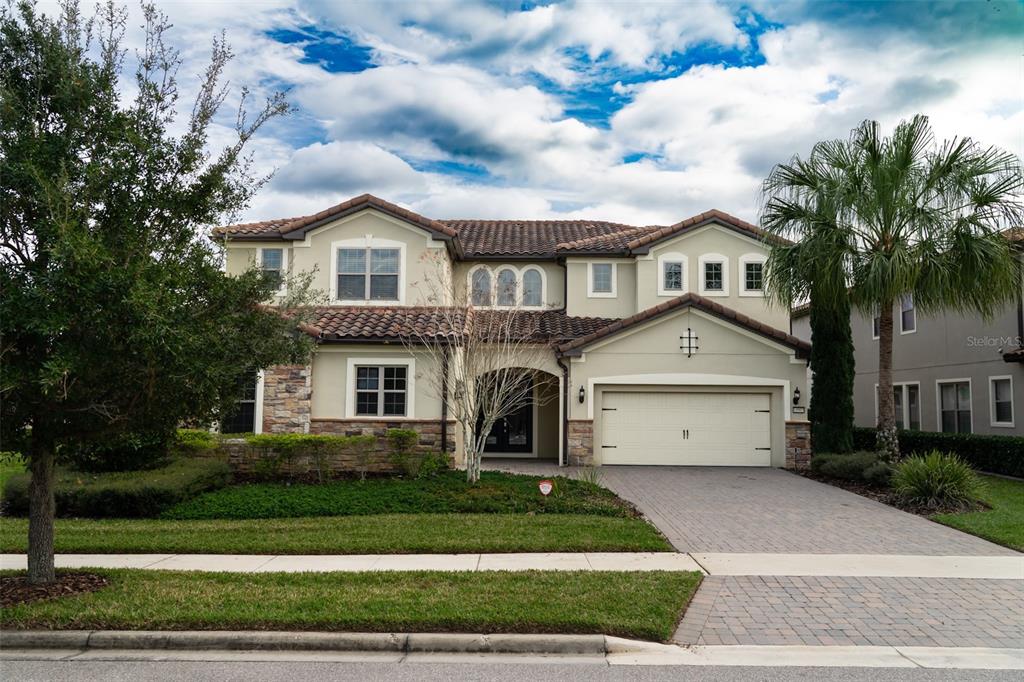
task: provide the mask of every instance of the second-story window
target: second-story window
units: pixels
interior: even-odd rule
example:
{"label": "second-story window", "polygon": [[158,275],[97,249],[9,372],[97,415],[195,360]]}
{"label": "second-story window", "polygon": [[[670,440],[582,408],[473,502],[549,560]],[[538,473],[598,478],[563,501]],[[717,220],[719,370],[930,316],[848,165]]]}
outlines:
{"label": "second-story window", "polygon": [[682,262],[674,261],[667,261],[663,263],[663,289],[667,292],[681,292],[683,289],[683,278],[684,274]]}
{"label": "second-story window", "polygon": [[522,282],[522,288],[523,306],[528,307],[537,307],[542,305],[542,278],[540,272],[535,269],[528,269],[523,273]]}
{"label": "second-story window", "polygon": [[503,269],[498,273],[497,280],[496,303],[499,306],[514,306],[516,303],[516,276],[515,272],[509,269]]}
{"label": "second-story window", "polygon": [[724,287],[723,264],[720,262],[706,262],[704,265],[704,290],[718,292],[723,291]]}
{"label": "second-story window", "polygon": [[476,269],[472,274],[471,283],[471,300],[473,305],[478,306],[490,306],[492,301],[491,282],[491,276],[489,271],[485,268]]}
{"label": "second-story window", "polygon": [[900,305],[901,313],[900,319],[901,321],[901,333],[910,333],[916,331],[916,312],[912,295],[908,294],[901,297]]}
{"label": "second-story window", "polygon": [[338,298],[344,300],[371,300],[394,301],[399,299],[400,250],[395,248],[343,248],[338,250],[338,279],[337,286]]}
{"label": "second-story window", "polygon": [[610,263],[593,263],[591,266],[591,274],[592,278],[591,285],[591,289],[592,293],[601,294],[611,294],[613,291],[613,265]]}
{"label": "second-story window", "polygon": [[281,248],[263,248],[260,252],[260,266],[262,270],[275,284],[278,289],[282,286],[284,275],[284,250]]}
{"label": "second-story window", "polygon": [[762,291],[764,283],[763,276],[763,263],[759,262],[748,262],[744,264],[744,289],[747,291]]}

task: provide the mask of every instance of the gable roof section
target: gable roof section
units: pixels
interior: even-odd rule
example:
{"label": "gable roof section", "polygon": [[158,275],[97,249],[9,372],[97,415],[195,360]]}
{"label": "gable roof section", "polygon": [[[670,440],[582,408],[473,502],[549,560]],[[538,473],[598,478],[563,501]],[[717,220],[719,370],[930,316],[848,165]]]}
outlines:
{"label": "gable roof section", "polygon": [[758,227],[718,210],[711,210],[669,226],[636,226],[599,220],[434,220],[369,194],[363,194],[311,215],[215,227],[210,234],[215,239],[230,238],[243,241],[287,241],[304,239],[308,232],[329,222],[368,209],[373,209],[427,231],[433,237],[444,241],[458,258],[481,259],[531,259],[549,260],[568,255],[618,255],[624,257],[646,254],[656,244],[711,224],[716,224],[755,240],[778,243],[790,243],[783,239],[769,235]]}
{"label": "gable roof section", "polygon": [[597,341],[610,337],[635,326],[661,317],[669,313],[689,308],[700,310],[726,322],[736,325],[770,340],[795,350],[797,358],[808,358],[810,353],[810,344],[792,335],[762,323],[732,309],[721,305],[707,298],[692,293],[688,293],[674,299],[645,310],[632,316],[616,321],[587,335],[559,345],[557,349],[561,355],[580,355],[583,349]]}

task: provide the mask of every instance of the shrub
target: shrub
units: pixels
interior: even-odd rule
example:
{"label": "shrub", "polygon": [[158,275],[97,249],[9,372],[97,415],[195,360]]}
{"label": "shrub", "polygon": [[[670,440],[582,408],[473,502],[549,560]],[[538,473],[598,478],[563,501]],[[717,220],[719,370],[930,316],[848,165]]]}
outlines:
{"label": "shrub", "polygon": [[108,436],[92,440],[80,441],[61,447],[59,456],[73,468],[83,472],[107,472],[130,471],[158,467],[166,463],[170,448],[174,441],[174,433],[161,431],[137,431]]}
{"label": "shrub", "polygon": [[848,454],[820,454],[813,457],[811,461],[811,471],[832,478],[884,487],[887,483],[891,468],[889,464],[880,460],[877,453],[868,451],[861,451]]}
{"label": "shrub", "polygon": [[218,435],[207,430],[197,429],[178,429],[172,448],[175,452],[184,455],[209,454],[219,446],[220,440]]}
{"label": "shrub", "polygon": [[891,481],[892,489],[897,498],[905,504],[926,509],[960,509],[972,507],[981,499],[984,484],[970,466],[957,455],[934,450],[924,455],[912,455],[896,465]]}
{"label": "shrub", "polygon": [[387,435],[391,456],[391,461],[402,474],[414,478],[418,476],[420,466],[423,458],[415,455],[414,450],[419,441],[419,433],[409,429],[388,429]]}
{"label": "shrub", "polygon": [[[1024,478],[1024,437],[1012,436],[947,433],[903,430],[898,433],[901,453],[906,455],[937,450],[956,454],[975,469],[986,472]],[[875,446],[875,428],[857,428],[854,433],[855,447],[859,449],[873,450]]]}
{"label": "shrub", "polygon": [[[124,518],[158,516],[165,510],[196,495],[225,486],[231,477],[227,463],[211,458],[175,458],[162,467],[143,471],[97,473],[89,474],[66,469],[58,469],[55,482],[56,515],[65,517]],[[8,511],[15,515],[27,515],[29,473],[14,474],[8,481],[4,490],[4,499]]]}
{"label": "shrub", "polygon": [[416,477],[422,479],[434,477],[450,468],[450,461],[448,455],[444,453],[432,452],[423,456],[420,461],[419,468]]}
{"label": "shrub", "polygon": [[295,463],[302,458],[307,458],[316,472],[319,481],[323,482],[326,477],[328,460],[333,456],[348,453],[354,453],[356,457],[356,469],[360,474],[361,478],[365,478],[366,473],[376,440],[372,435],[343,436],[322,434],[247,434],[245,439],[249,446],[260,451],[260,455],[254,463],[254,471],[257,478],[270,481],[284,477],[286,467],[290,474],[296,471]]}

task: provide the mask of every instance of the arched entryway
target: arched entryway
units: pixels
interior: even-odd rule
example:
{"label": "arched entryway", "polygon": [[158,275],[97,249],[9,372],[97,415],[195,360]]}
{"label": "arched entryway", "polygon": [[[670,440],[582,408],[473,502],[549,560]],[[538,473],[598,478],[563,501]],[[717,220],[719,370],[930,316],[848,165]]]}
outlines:
{"label": "arched entryway", "polygon": [[486,440],[483,454],[485,458],[504,458],[527,459],[557,463],[559,459],[561,413],[559,404],[560,392],[560,381],[558,376],[541,370],[522,368],[523,380],[531,383],[532,401],[518,410],[495,423]]}

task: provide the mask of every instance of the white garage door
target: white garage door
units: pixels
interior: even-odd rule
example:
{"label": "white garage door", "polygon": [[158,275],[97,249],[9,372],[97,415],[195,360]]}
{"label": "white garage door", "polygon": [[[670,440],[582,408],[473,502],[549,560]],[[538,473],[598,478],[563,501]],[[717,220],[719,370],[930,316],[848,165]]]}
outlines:
{"label": "white garage door", "polygon": [[602,400],[600,453],[604,464],[689,465],[716,466],[770,466],[770,397],[766,394],[617,392],[604,392]]}

